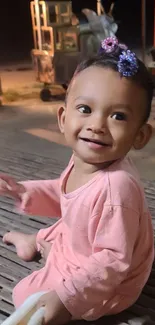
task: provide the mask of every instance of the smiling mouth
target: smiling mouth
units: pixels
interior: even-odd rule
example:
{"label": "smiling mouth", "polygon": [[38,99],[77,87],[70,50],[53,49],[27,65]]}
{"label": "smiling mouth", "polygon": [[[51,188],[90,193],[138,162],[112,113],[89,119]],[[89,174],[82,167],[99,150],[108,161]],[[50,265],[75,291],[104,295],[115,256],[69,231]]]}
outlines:
{"label": "smiling mouth", "polygon": [[109,146],[109,144],[107,144],[99,140],[84,138],[79,138],[82,140],[89,143],[93,143],[101,146]]}

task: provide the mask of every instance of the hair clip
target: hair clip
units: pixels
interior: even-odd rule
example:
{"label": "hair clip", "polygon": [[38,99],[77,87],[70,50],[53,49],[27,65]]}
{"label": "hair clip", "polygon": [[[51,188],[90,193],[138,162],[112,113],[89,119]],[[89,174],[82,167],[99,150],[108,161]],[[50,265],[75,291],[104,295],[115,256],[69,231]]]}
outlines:
{"label": "hair clip", "polygon": [[101,42],[101,46],[100,51],[101,52],[105,51],[106,53],[110,53],[114,51],[114,50],[118,45],[118,39],[115,37],[109,37],[105,39]]}
{"label": "hair clip", "polygon": [[122,54],[119,55],[119,60],[117,65],[118,69],[118,71],[122,76],[126,77],[130,77],[136,74],[138,70],[138,62],[135,53],[130,51],[131,50],[125,50],[127,51],[123,51]]}
{"label": "hair clip", "polygon": [[130,77],[136,74],[138,70],[138,61],[135,53],[127,49],[129,48],[124,44],[119,43],[117,38],[115,37],[108,37],[101,42],[101,45],[99,53],[104,53],[109,54],[113,52],[115,52],[116,49],[120,49],[121,54],[119,56],[117,65],[118,69],[118,71],[122,76],[126,77]]}

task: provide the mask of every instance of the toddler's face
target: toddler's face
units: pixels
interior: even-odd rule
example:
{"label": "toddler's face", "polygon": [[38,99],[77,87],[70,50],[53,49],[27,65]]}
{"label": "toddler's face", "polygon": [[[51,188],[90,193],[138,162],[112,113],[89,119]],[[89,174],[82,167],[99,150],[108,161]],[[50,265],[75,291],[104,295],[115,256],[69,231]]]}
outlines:
{"label": "toddler's face", "polygon": [[107,68],[95,67],[92,66],[82,71],[73,79],[68,95],[66,107],[59,110],[58,116],[60,128],[64,133],[68,144],[79,157],[84,161],[88,163],[97,164],[114,161],[124,157],[133,145],[137,149],[142,148],[148,140],[151,133],[148,125],[143,123],[146,106],[146,95],[144,90],[135,83],[129,79],[121,78],[119,73]]}

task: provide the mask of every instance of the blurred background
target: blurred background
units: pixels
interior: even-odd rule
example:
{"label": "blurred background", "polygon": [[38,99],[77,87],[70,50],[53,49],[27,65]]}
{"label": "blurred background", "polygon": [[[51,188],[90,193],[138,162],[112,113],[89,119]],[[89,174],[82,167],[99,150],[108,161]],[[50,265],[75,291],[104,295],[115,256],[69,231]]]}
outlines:
{"label": "blurred background", "polygon": [[[30,59],[30,52],[33,47],[33,42],[30,11],[30,0],[13,0],[5,1],[1,1],[0,16],[0,64],[11,62],[21,61]],[[116,0],[113,14],[119,25],[117,35],[120,39],[120,40],[125,42],[131,47],[139,49],[141,48],[141,0]],[[146,27],[146,43],[148,49],[153,46],[154,12],[154,0],[147,0],[146,11],[147,26]],[[96,0],[72,0],[73,12],[79,16],[82,8],[88,8],[96,10]],[[102,4],[107,12],[112,1],[108,0],[102,0]]]}

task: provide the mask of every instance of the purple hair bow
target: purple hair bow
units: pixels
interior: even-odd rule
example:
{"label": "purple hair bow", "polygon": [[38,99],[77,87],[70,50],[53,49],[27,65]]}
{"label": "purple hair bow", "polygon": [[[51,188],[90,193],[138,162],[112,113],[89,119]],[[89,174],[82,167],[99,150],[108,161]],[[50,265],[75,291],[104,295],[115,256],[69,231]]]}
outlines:
{"label": "purple hair bow", "polygon": [[125,77],[129,77],[133,76],[137,73],[138,69],[138,61],[136,56],[134,52],[130,51],[125,44],[121,44],[119,43],[117,38],[115,37],[109,37],[107,38],[101,42],[100,52],[98,53],[105,53],[110,54],[116,51],[117,48],[121,49],[122,51],[120,55],[119,56],[118,65],[117,63],[118,71],[121,75]]}

